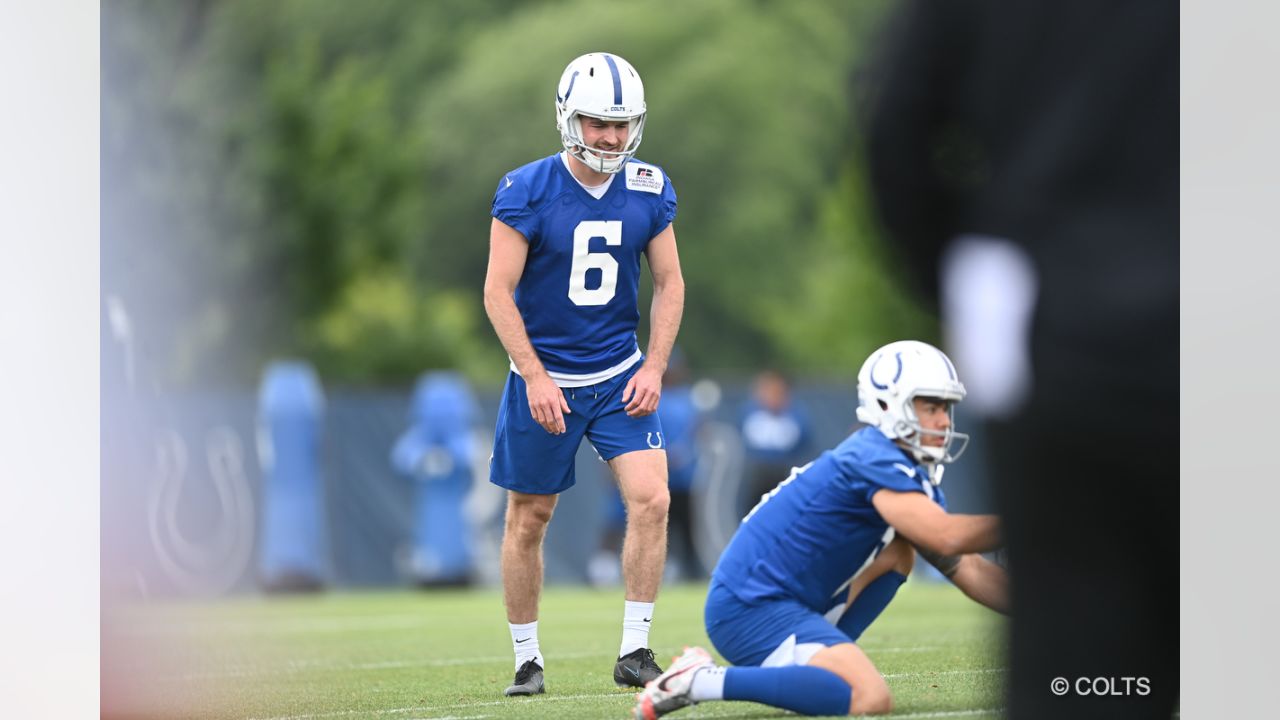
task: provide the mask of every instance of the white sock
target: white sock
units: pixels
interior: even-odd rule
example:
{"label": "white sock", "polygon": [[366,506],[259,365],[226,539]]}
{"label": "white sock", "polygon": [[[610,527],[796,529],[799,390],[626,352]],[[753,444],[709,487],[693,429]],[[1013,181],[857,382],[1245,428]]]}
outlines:
{"label": "white sock", "polygon": [[654,603],[628,601],[625,604],[622,640],[619,654],[620,658],[640,648],[647,648],[650,625],[653,615]]}
{"label": "white sock", "polygon": [[518,670],[527,660],[534,660],[545,669],[545,663],[541,655],[537,633],[537,620],[524,624],[509,624],[515,655],[515,669]]}
{"label": "white sock", "polygon": [[724,695],[725,667],[713,666],[696,670],[690,688],[690,698],[695,702],[700,702],[712,700],[722,700]]}

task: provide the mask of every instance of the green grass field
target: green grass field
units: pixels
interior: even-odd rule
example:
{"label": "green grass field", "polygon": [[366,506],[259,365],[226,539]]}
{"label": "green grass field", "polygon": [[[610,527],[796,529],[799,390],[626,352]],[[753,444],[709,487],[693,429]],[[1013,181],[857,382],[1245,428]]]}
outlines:
{"label": "green grass field", "polygon": [[[630,717],[634,692],[615,689],[611,674],[620,636],[622,592],[552,586],[543,596],[539,641],[548,662],[546,695],[509,700],[500,694],[514,674],[510,640],[498,591],[335,593],[283,598],[250,597],[210,603],[156,603],[103,610],[102,653],[103,716],[113,718],[253,718],[264,720],[319,718],[549,719]],[[883,616],[868,631],[860,643],[885,676],[895,696],[897,717],[998,717],[1001,703],[1001,619],[946,585],[912,581],[905,586]],[[663,588],[650,639],[662,665],[689,643],[710,647],[702,626],[703,584]],[[672,718],[768,718],[789,714],[760,704],[707,703],[675,713]]]}

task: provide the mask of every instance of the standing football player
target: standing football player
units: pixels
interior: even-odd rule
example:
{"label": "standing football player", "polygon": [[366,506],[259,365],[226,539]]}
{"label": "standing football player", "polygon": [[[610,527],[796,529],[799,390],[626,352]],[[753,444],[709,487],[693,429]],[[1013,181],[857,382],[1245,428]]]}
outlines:
{"label": "standing football player", "polygon": [[[543,693],[545,664],[537,633],[538,605],[543,579],[542,542],[559,494],[575,483],[575,455],[584,434],[617,478],[628,516],[622,559],[626,592],[621,647],[612,673],[617,684],[641,687],[661,674],[649,646],[648,635],[665,561],[669,498],[665,442],[656,410],[683,309],[684,288],[672,222],[676,213],[676,193],[662,168],[633,159],[644,130],[646,107],[641,77],[625,59],[609,53],[589,53],[570,62],[556,90],[556,124],[565,150],[521,167],[501,177],[493,200],[489,262],[484,293],[487,314],[512,363],[498,412],[490,480],[509,491],[502,554],[504,599],[515,655],[516,674],[506,696]],[[647,258],[654,285],[647,353],[642,353],[636,339],[641,254]]]}
{"label": "standing football player", "polygon": [[996,516],[948,514],[940,483],[944,465],[960,456],[969,437],[952,428],[952,406],[966,395],[950,359],[938,349],[918,341],[899,341],[880,348],[863,364],[858,377],[858,420],[868,425],[803,467],[798,468],[747,515],[714,569],[705,608],[706,630],[716,649],[736,667],[716,667],[706,649],[689,648],[669,670],[637,696],[635,717],[650,720],[689,705],[708,700],[750,700],[808,715],[876,714],[890,712],[893,702],[886,682],[856,641],[892,599],[914,566],[914,548],[968,596],[986,606],[1004,613],[1007,603],[1005,570],[977,554],[999,547],[999,524]]}

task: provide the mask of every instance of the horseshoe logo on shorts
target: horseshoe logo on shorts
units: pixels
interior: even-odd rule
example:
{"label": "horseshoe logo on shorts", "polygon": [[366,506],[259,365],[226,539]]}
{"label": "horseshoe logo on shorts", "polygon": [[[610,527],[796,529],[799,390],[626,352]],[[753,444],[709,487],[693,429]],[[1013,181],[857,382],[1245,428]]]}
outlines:
{"label": "horseshoe logo on shorts", "polygon": [[[663,446],[661,432],[649,432],[647,435],[647,443],[649,448],[656,449],[661,449]],[[657,440],[656,445],[653,438],[656,434]]]}

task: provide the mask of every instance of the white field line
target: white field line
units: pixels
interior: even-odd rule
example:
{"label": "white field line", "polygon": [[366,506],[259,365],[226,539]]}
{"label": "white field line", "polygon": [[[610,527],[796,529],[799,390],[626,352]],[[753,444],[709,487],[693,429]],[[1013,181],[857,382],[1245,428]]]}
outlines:
{"label": "white field line", "polygon": [[[961,717],[979,715],[998,714],[1003,712],[1003,708],[992,708],[988,709],[957,710],[953,711],[929,711],[901,714],[896,713],[886,716],[889,720],[929,718]],[[682,716],[691,719],[712,717],[701,713],[696,707],[691,711],[682,714]],[[436,718],[432,720],[444,720],[441,718]],[[869,717],[863,715],[853,717]]]}
{"label": "white field line", "polygon": [[[988,709],[957,710],[953,711],[928,711],[902,714],[896,713],[886,716],[890,720],[929,718],[964,717],[978,715],[998,714],[1003,712],[1003,708],[992,708]],[[682,716],[693,719],[711,716],[700,714],[696,708],[691,712]],[[439,717],[433,720],[444,720]],[[853,717],[869,717],[863,715]]]}
{"label": "white field line", "polygon": [[988,668],[986,669],[958,670],[897,673],[886,674],[882,677],[889,678],[901,678],[918,677],[925,678],[934,676],[984,674],[1007,672],[1007,668]]}
{"label": "white field line", "polygon": [[417,615],[396,615],[269,619],[245,620],[206,620],[202,621],[182,620],[155,621],[146,623],[133,623],[126,620],[108,619],[105,624],[111,630],[120,634],[143,635],[221,635],[231,634],[256,635],[330,633],[387,630],[425,629],[438,622],[439,618],[427,614]]}
{"label": "white field line", "polygon": [[[225,678],[248,677],[258,675],[287,674],[316,670],[360,671],[422,667],[442,667],[507,663],[513,663],[513,655],[483,656],[442,660],[428,660],[410,661],[404,660],[358,663],[336,663],[312,660],[292,660],[281,666],[231,668],[226,670],[191,673],[182,676],[187,679]],[[609,652],[571,652],[569,653],[556,653],[553,658],[575,659],[594,658],[616,659]]]}
{"label": "white field line", "polygon": [[[492,664],[512,661],[512,655],[484,656],[439,660],[403,660],[357,663],[335,663],[312,660],[289,660],[282,665],[259,667],[240,667],[183,674],[183,679],[243,678],[259,675],[288,674],[318,670],[363,671],[422,667],[426,668]],[[940,646],[913,646],[907,647],[867,648],[869,654],[922,652],[940,649]],[[571,652],[553,654],[551,660],[562,659],[612,658],[608,652]]]}
{"label": "white field line", "polygon": [[895,719],[908,718],[930,718],[957,717],[992,714],[998,714],[1003,712],[1004,708],[991,708],[989,709],[961,710],[955,711],[937,711],[902,714],[894,714],[890,717]]}
{"label": "white field line", "polygon": [[[200,619],[176,616],[148,618],[142,615],[114,615],[104,618],[104,627],[111,632],[124,635],[178,636],[239,634],[248,635],[278,635],[418,629],[429,629],[448,621],[443,616],[425,611],[418,613],[304,617],[212,618]],[[589,617],[590,613],[579,613],[578,618]]]}
{"label": "white field line", "polygon": [[[426,711],[438,711],[475,708],[534,702],[540,703],[614,697],[619,698],[626,697],[626,693],[620,691],[614,693],[559,696],[554,694],[541,697],[517,700],[510,699],[437,706],[415,706],[382,710],[337,711],[321,713],[263,718],[252,718],[249,720],[311,720],[315,719],[348,716],[357,714],[388,715]],[[1000,708],[978,710],[944,711],[917,713],[891,716],[895,718],[912,718],[957,717],[1000,712]],[[924,677],[1005,672],[1004,668],[989,669],[885,674],[885,678]],[[446,720],[436,716],[433,720]]]}
{"label": "white field line", "polygon": [[[561,696],[555,695],[548,695],[537,698],[515,700],[511,699],[440,706],[415,706],[382,710],[364,710],[336,711],[321,713],[273,717],[269,718],[250,718],[250,720],[312,720],[318,718],[330,718],[362,714],[387,715],[427,711],[451,710],[536,702],[540,703],[612,697],[625,697],[625,693],[617,693],[572,695]],[[444,720],[439,717],[433,720]]]}

